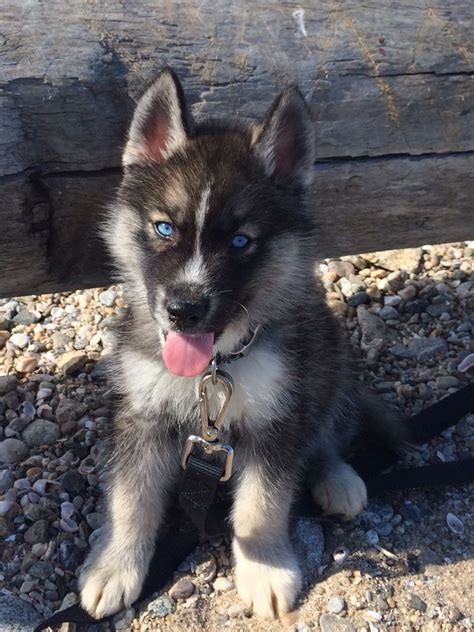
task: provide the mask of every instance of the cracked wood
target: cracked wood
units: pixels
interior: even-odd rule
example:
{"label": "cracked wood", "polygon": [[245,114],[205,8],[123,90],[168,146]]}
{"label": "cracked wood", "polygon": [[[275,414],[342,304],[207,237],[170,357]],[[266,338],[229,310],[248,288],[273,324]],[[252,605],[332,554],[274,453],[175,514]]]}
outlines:
{"label": "cracked wood", "polygon": [[[125,4],[119,0],[55,0],[22,2],[3,0],[0,30],[0,261],[0,295],[22,294],[102,284],[109,278],[101,245],[97,237],[97,217],[119,179],[120,150],[134,101],[163,65],[173,66],[181,76],[196,116],[236,115],[254,118],[262,115],[277,92],[290,82],[299,83],[315,115],[316,147],[315,183],[310,198],[320,229],[320,256],[473,238],[474,72],[474,6],[471,0],[411,0],[329,0],[325,3],[253,2],[139,0]],[[300,8],[298,20],[292,14]]]}

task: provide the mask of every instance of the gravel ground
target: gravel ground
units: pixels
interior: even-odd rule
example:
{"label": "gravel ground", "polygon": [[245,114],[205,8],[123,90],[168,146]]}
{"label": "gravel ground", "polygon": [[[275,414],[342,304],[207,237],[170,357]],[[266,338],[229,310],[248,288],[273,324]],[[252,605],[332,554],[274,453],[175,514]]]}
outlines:
{"label": "gravel ground", "polygon": [[[77,570],[102,523],[98,461],[109,421],[109,394],[101,370],[101,358],[110,350],[112,321],[125,305],[120,287],[0,300],[0,537],[2,541],[2,567],[0,573],[0,630],[30,630],[33,622],[77,600]],[[215,540],[182,565],[167,592],[116,618],[115,625],[120,630],[178,630],[182,629],[277,630],[340,632],[356,630],[465,630],[474,627],[474,484],[463,487],[390,494],[374,499],[362,515],[347,525],[324,519],[324,553],[321,526],[314,520],[298,524],[297,543],[306,562],[307,588],[296,613],[282,624],[257,622],[239,603],[234,586],[228,540]],[[382,397],[412,414],[467,383],[474,370],[473,314],[474,310],[474,275],[472,269],[474,241],[327,260],[320,266],[329,301],[346,328],[359,358],[364,381],[372,384]],[[474,414],[406,458],[407,464],[420,465],[474,457]]]}

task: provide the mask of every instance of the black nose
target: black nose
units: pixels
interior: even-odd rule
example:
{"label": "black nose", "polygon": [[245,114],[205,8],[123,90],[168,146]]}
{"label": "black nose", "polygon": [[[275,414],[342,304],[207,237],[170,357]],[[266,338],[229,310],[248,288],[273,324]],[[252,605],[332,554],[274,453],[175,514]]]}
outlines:
{"label": "black nose", "polygon": [[206,314],[208,309],[208,303],[205,301],[196,302],[184,301],[174,301],[167,304],[167,309],[170,321],[180,327],[190,327],[198,325]]}

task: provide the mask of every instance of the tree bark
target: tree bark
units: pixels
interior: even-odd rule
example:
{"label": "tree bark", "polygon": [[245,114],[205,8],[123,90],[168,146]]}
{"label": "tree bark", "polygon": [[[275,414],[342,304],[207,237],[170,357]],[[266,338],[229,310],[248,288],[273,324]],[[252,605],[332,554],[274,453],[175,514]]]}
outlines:
{"label": "tree bark", "polygon": [[320,257],[474,238],[473,206],[474,192],[474,50],[473,46],[474,6],[471,0],[334,0],[308,2],[201,0],[136,0],[126,3],[116,0],[4,0],[1,7],[0,39],[0,295],[19,295],[104,284],[111,278],[97,230],[98,216],[120,178],[120,152],[135,100],[164,64],[173,67],[181,77],[196,117],[235,115],[254,118],[262,116],[278,91],[293,81],[299,84],[314,113],[316,137],[315,182],[309,199],[320,227]]}

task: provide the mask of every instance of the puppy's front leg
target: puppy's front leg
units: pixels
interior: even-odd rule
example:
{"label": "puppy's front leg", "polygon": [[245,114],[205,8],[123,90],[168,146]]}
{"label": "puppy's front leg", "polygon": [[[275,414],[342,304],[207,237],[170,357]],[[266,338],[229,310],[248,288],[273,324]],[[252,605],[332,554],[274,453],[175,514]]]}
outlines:
{"label": "puppy's front leg", "polygon": [[293,483],[265,470],[265,465],[253,463],[248,465],[237,484],[233,513],[234,538],[233,547],[236,564],[236,585],[241,597],[257,616],[273,619],[290,611],[301,588],[301,573],[290,543],[288,529],[289,511],[293,493]]}
{"label": "puppy's front leg", "polygon": [[110,475],[107,520],[103,534],[94,545],[83,567],[80,578],[81,601],[84,608],[95,618],[102,618],[131,605],[139,596],[153,552],[157,530],[163,518],[166,492],[165,482],[170,483],[169,461],[165,460],[156,447],[156,438],[146,437],[147,441],[134,438],[131,431],[117,443],[116,450],[112,457],[112,470]]}

